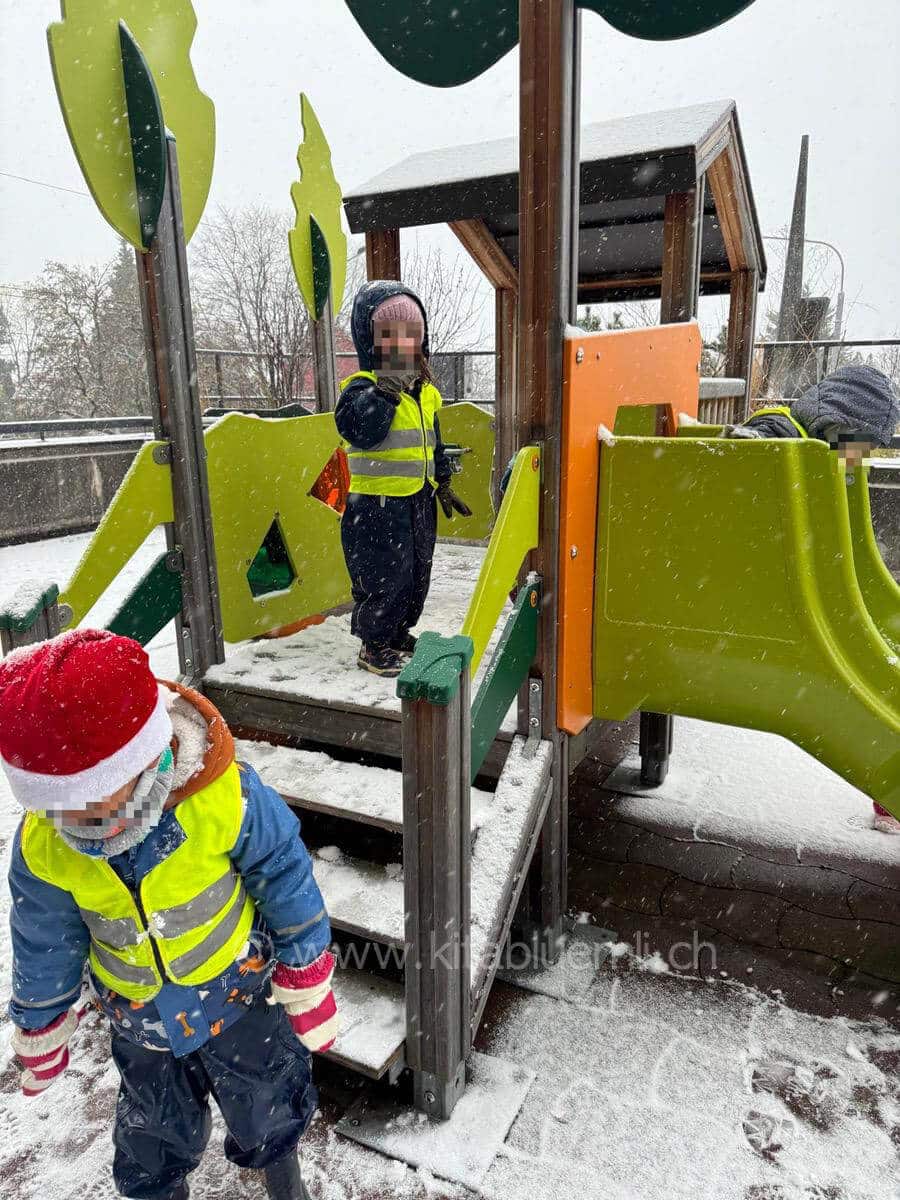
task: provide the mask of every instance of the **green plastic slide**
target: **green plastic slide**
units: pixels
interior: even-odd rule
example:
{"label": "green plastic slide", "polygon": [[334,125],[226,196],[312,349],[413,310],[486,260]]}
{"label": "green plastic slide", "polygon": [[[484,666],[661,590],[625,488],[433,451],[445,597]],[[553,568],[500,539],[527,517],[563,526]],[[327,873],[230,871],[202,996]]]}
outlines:
{"label": "green plastic slide", "polygon": [[867,608],[884,639],[900,654],[900,587],[888,569],[876,542],[872,520],[868,479],[869,467],[856,470],[847,482],[847,494],[856,572]]}
{"label": "green plastic slide", "polygon": [[838,458],[818,441],[622,438],[602,447],[594,647],[594,715],[621,720],[637,709],[675,713],[783,734],[900,817],[900,667],[895,649],[886,641],[868,608],[856,574],[847,488]]}

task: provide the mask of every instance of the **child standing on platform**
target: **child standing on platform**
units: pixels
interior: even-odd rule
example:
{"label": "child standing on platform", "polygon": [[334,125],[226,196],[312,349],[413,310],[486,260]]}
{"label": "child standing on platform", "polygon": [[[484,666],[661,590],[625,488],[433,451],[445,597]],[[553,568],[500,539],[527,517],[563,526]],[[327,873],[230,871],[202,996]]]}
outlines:
{"label": "child standing on platform", "polygon": [[410,631],[419,620],[429,590],[437,530],[437,500],[447,517],[472,513],[450,488],[451,468],[442,443],[438,413],[443,403],[430,369],[427,318],[421,302],[412,290],[395,281],[370,281],[355,296],[351,327],[360,369],[343,381],[334,420],[344,441],[350,472],[350,492],[341,527],[342,543],[354,601],[351,630],[362,641],[357,664],[366,671],[391,678],[400,674],[403,656],[413,653],[417,641]]}

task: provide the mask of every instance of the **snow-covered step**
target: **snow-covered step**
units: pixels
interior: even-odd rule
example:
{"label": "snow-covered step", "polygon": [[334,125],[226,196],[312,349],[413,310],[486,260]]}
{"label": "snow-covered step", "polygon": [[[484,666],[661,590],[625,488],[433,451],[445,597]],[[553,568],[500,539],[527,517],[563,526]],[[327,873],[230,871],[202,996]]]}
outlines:
{"label": "snow-covered step", "polygon": [[402,1063],[405,1038],[405,1008],[402,984],[347,967],[339,967],[334,977],[334,988],[340,1016],[340,1030],[335,1046],[326,1056],[375,1080],[394,1070]]}
{"label": "snow-covered step", "polygon": [[[402,776],[399,771],[336,760],[324,752],[300,750],[259,741],[239,740],[236,744],[237,758],[254,768],[264,783],[275,789],[291,804],[302,809],[378,827],[396,833],[402,833]],[[492,794],[473,787],[471,794],[471,815],[473,832],[484,823],[492,800]]]}
{"label": "snow-covered step", "polygon": [[313,853],[314,875],[322,893],[333,928],[392,947],[402,947],[404,943],[404,890],[401,864],[378,865],[343,854],[337,846],[327,846]]}

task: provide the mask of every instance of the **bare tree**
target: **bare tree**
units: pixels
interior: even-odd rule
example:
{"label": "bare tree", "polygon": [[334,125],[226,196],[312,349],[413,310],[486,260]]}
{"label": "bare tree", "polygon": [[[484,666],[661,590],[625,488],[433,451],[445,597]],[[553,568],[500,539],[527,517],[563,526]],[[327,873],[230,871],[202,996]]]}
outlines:
{"label": "bare tree", "polygon": [[228,379],[243,392],[242,383],[250,382],[258,393],[281,404],[300,397],[310,369],[310,333],[308,316],[296,282],[288,251],[287,232],[291,225],[287,215],[262,206],[235,210],[220,206],[202,225],[191,245],[192,289],[198,345],[249,352],[259,357],[243,361]]}
{"label": "bare tree", "polygon": [[38,279],[22,288],[15,303],[7,305],[0,328],[0,355],[6,363],[7,406],[24,418],[78,416],[137,415],[148,411],[147,381],[133,256],[123,244],[115,259],[102,268],[73,266],[57,262],[48,263]]}

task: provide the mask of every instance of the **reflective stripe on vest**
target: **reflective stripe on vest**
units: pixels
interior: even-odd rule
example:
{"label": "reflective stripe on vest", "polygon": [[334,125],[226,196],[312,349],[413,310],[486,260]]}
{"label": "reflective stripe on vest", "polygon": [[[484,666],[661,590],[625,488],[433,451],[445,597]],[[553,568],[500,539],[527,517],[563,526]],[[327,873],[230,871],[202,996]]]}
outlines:
{"label": "reflective stripe on vest", "polygon": [[[344,443],[351,475],[350,493],[398,497],[412,495],[421,490],[426,480],[436,487],[434,453],[437,440],[433,421],[442,404],[440,393],[431,383],[422,383],[418,404],[408,393],[400,393],[391,428],[383,441],[372,447],[364,448]],[[374,372],[358,371],[341,382],[342,391],[353,381],[359,379],[377,382]]]}
{"label": "reflective stripe on vest", "polygon": [[785,417],[794,427],[798,431],[798,435],[804,439],[808,439],[808,433],[793,416],[789,406],[784,406],[774,405],[764,407],[753,412],[750,417],[749,420],[759,416],[772,415],[779,415]]}
{"label": "reflective stripe on vest", "polygon": [[167,978],[184,985],[199,985],[216,977],[236,960],[252,928],[255,908],[228,856],[238,839],[244,811],[238,767],[233,763],[218,779],[173,809],[184,836],[180,844],[141,879],[139,898],[132,894],[106,861],[83,855],[68,846],[50,822],[31,813],[26,819],[22,837],[22,853],[32,874],[71,893],[91,934],[90,965],[99,981],[133,1001],[153,998]]}

